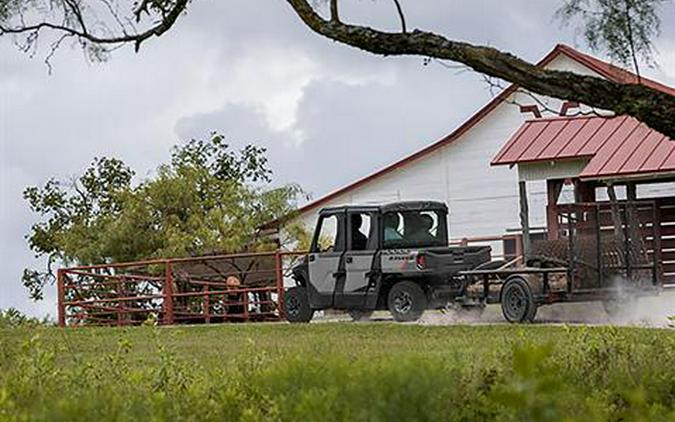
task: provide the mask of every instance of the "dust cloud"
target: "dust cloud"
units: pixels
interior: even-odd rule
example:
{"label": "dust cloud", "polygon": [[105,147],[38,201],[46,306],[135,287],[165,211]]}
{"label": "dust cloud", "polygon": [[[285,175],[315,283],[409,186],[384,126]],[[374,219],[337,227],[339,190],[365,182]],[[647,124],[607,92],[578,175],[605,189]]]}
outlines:
{"label": "dust cloud", "polygon": [[[635,326],[652,327],[667,327],[675,324],[669,317],[675,317],[675,288],[663,292],[657,296],[648,296],[637,299],[631,304],[620,306],[618,312],[611,316],[607,312],[601,302],[561,303],[539,307],[534,324],[574,324]],[[417,323],[423,325],[485,324],[506,323],[499,305],[489,305],[481,316],[451,311],[444,312],[436,311],[427,311]]]}

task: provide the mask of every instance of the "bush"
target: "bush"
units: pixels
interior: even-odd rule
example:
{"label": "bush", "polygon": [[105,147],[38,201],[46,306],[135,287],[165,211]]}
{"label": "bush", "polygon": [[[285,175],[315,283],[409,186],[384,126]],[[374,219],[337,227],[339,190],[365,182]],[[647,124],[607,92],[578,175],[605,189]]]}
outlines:
{"label": "bush", "polygon": [[128,329],[0,330],[0,420],[129,421],[135,420],[240,421],[483,421],[628,421],[675,420],[675,332],[664,330],[597,328],[508,327],[424,327],[381,324],[367,325],[318,324],[308,326],[260,325],[178,328],[137,327]]}
{"label": "bush", "polygon": [[48,324],[48,320],[46,318],[42,320],[35,318],[29,317],[24,314],[20,311],[14,308],[9,308],[5,310],[0,310],[0,328],[30,327]]}

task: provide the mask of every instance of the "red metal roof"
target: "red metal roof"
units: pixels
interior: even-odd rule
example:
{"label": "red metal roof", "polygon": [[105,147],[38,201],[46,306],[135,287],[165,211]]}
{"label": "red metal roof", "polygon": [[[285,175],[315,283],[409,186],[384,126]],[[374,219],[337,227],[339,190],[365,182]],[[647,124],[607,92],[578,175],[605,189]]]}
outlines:
{"label": "red metal roof", "polygon": [[523,124],[494,158],[491,165],[509,165],[533,162],[543,162],[587,157],[589,161],[580,174],[580,178],[589,179],[634,176],[649,173],[675,173],[675,143],[669,138],[628,116],[612,117],[590,116],[588,117],[565,117],[530,120]]}
{"label": "red metal roof", "polygon": [[[298,214],[304,214],[344,194],[360,187],[374,180],[408,164],[426,156],[458,139],[464,134],[490,114],[494,109],[509,97],[517,89],[517,85],[513,84],[505,89],[454,131],[445,137],[414,153],[363,178],[357,180],[299,208]],[[561,55],[568,56],[611,81],[622,83],[637,83],[637,76],[630,72],[578,51],[573,48],[563,44],[559,44],[536,65],[541,67],[545,66]],[[644,77],[639,80],[645,85],[675,96],[675,89]],[[272,221],[270,225],[278,224],[278,221]]]}

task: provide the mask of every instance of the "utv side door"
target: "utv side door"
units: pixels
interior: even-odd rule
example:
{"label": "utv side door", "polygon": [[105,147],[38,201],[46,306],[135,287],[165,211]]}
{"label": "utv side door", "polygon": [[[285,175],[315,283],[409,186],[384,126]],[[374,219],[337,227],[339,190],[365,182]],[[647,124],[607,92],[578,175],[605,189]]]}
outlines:
{"label": "utv side door", "polygon": [[345,233],[345,212],[340,212],[321,214],[315,232],[309,256],[309,289],[310,304],[313,309],[324,309],[334,306],[334,295],[337,283],[344,278],[344,264],[343,257],[346,244]]}
{"label": "utv side door", "polygon": [[349,211],[347,215],[347,249],[344,255],[345,275],[344,282],[336,285],[336,307],[351,309],[363,309],[367,307],[366,300],[370,286],[373,266],[377,250],[377,220],[372,212]]}

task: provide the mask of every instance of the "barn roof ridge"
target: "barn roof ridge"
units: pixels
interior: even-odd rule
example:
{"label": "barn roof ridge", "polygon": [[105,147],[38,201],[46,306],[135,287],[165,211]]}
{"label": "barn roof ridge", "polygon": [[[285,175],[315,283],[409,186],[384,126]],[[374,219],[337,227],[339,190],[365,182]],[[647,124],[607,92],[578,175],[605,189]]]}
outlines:
{"label": "barn roof ridge", "polygon": [[[435,142],[403,158],[351,183],[332,191],[318,199],[301,206],[294,215],[296,217],[312,210],[338,197],[362,186],[380,177],[390,173],[438,150],[454,142],[484,119],[519,87],[515,84],[511,84],[498,94],[449,134]],[[536,65],[540,67],[545,66],[563,54],[587,67],[610,80],[622,83],[636,82],[638,78],[635,74],[577,50],[567,45],[559,43],[542,59]],[[640,81],[647,86],[670,94],[675,96],[675,89],[645,77],[641,77]],[[266,226],[276,223],[271,221]]]}

